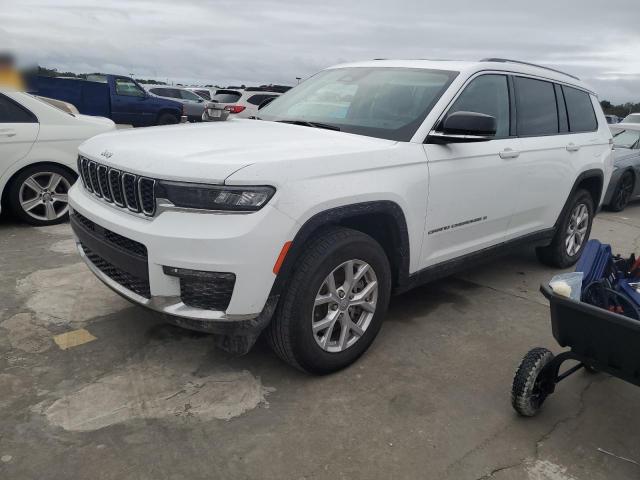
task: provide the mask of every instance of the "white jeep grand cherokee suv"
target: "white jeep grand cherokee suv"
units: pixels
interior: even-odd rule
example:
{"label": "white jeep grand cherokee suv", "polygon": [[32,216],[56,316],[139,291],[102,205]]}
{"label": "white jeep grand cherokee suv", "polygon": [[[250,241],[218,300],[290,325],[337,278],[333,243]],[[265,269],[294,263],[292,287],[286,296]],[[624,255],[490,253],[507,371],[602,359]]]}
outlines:
{"label": "white jeep grand cherokee suv", "polygon": [[517,245],[536,244],[541,261],[563,268],[577,261],[586,242],[612,168],[611,134],[595,94],[573,76],[521,62],[494,59],[471,63],[442,61],[374,61],[336,66],[319,73],[260,110],[258,119],[233,119],[220,123],[161,127],[107,134],[88,141],[80,147],[79,164],[82,179],[70,191],[71,219],[81,256],[101,280],[128,300],[166,314],[168,320],[180,326],[213,333],[223,348],[246,353],[263,329],[275,352],[286,362],[311,373],[328,373],[351,364],[369,347],[379,330],[391,295],[451,273]]}

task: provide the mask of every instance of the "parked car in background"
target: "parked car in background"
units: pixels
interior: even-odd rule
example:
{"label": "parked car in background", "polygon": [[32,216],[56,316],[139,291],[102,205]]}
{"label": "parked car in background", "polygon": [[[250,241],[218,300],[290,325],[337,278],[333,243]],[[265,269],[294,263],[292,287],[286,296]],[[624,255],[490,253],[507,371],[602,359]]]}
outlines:
{"label": "parked car in background", "polygon": [[614,146],[614,169],[602,204],[612,211],[621,211],[627,206],[628,202],[636,198],[640,195],[640,155],[640,123],[625,123],[612,127]]}
{"label": "parked car in background", "polygon": [[66,220],[68,216],[68,191],[76,179],[77,151],[79,144],[92,136],[115,130],[114,122],[105,118],[70,113],[29,94],[0,88],[0,209],[7,208],[21,220],[36,225],[52,225]]}
{"label": "parked car in background", "polygon": [[621,120],[621,118],[616,115],[605,115],[605,117],[607,121],[608,124],[616,124],[620,122]]}
{"label": "parked car in background", "polygon": [[635,123],[640,124],[640,113],[633,113],[628,115],[619,123]]}
{"label": "parked car in background", "polygon": [[205,100],[210,101],[215,93],[216,89],[212,89],[205,87],[185,87],[185,89],[190,91],[201,97],[201,98]]}
{"label": "parked car in background", "polygon": [[163,85],[155,85],[145,84],[145,89],[151,94],[158,97],[171,99],[182,104],[184,114],[190,122],[198,122],[202,121],[203,114],[205,109],[209,103],[197,94],[185,88]]}
{"label": "parked car in background", "polygon": [[225,109],[235,116],[242,118],[248,118],[256,115],[259,108],[265,101],[274,99],[283,94],[282,90],[271,89],[267,87],[249,87],[243,90],[236,90],[224,89],[218,90],[212,99],[223,105]]}
{"label": "parked car in background", "polygon": [[128,124],[137,127],[144,126],[174,124],[181,122],[184,114],[182,104],[173,100],[156,97],[149,94],[132,78],[114,75],[89,75],[86,80],[74,78],[44,77],[35,77],[28,90],[37,95],[64,101],[73,104],[81,114],[111,118],[116,124]]}
{"label": "parked car in background", "polygon": [[[392,292],[399,293],[522,245],[535,245],[541,262],[565,269],[581,256],[612,170],[612,136],[596,95],[576,77],[546,68],[507,60],[491,59],[477,62],[405,60],[373,61],[336,66],[318,73],[261,109],[259,120],[113,133],[89,140],[79,148],[82,180],[71,189],[71,223],[82,259],[100,280],[130,301],[165,314],[166,319],[187,328],[215,333],[223,348],[245,354],[263,330],[274,351],[292,366],[321,375],[350,365],[369,348],[380,329]],[[114,179],[113,188],[103,191],[95,175],[106,169]]]}

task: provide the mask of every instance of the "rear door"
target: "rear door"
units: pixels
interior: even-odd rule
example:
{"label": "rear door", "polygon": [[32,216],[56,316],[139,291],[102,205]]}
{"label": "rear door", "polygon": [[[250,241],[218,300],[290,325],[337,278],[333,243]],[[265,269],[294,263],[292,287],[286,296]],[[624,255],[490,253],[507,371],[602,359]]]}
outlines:
{"label": "rear door", "polygon": [[12,165],[23,158],[28,154],[37,138],[39,130],[39,124],[35,115],[12,99],[5,95],[0,94],[0,177]]}
{"label": "rear door", "polygon": [[574,179],[572,159],[577,160],[576,152],[570,151],[574,140],[569,133],[567,116],[561,87],[553,82],[537,78],[521,76],[513,76],[515,104],[517,115],[516,132],[520,140],[520,156],[514,164],[519,185],[518,194],[513,200],[516,206],[513,216],[507,231],[507,238],[517,238],[528,234],[545,230],[553,226],[566,200],[572,186],[570,179]]}
{"label": "rear door", "polygon": [[421,267],[429,266],[485,248],[502,242],[514,208],[513,201],[520,187],[514,172],[514,165],[518,152],[518,139],[511,135],[511,109],[508,76],[503,74],[482,74],[469,81],[452,105],[442,118],[457,111],[478,112],[496,117],[497,129],[495,140],[470,143],[450,143],[445,145],[425,144],[429,173],[429,194],[426,218],[426,228]]}

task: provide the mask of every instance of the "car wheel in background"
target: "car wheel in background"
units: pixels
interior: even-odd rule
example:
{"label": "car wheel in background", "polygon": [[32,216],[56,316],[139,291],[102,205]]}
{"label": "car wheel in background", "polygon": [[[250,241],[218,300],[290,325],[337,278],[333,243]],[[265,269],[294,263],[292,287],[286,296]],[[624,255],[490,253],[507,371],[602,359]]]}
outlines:
{"label": "car wheel in background", "polygon": [[537,256],[541,263],[558,268],[566,268],[576,263],[580,256],[589,238],[594,214],[594,207],[591,195],[585,190],[580,189],[573,194],[566,211],[558,223],[558,227],[551,244],[544,247],[537,247],[536,252]]}
{"label": "car wheel in background", "polygon": [[627,205],[631,197],[634,187],[635,180],[632,172],[626,171],[622,176],[618,182],[610,203],[608,206],[611,211],[618,212],[623,210]]}
{"label": "car wheel in background", "polygon": [[391,287],[391,278],[389,262],[383,249],[373,238],[360,232],[344,228],[334,228],[323,234],[312,242],[298,261],[267,332],[267,339],[278,356],[291,365],[309,373],[324,374],[336,371],[350,365],[366,351],[378,333],[389,302]]}
{"label": "car wheel in background", "polygon": [[54,165],[36,165],[25,169],[18,176],[13,179],[9,188],[9,203],[13,214],[22,220],[33,225],[40,226],[52,225],[64,222],[68,219],[68,192],[77,178],[74,174],[62,167]]}
{"label": "car wheel in background", "polygon": [[161,114],[158,118],[157,125],[168,125],[175,124],[179,123],[179,119],[173,115],[168,113],[164,113],[166,114]]}

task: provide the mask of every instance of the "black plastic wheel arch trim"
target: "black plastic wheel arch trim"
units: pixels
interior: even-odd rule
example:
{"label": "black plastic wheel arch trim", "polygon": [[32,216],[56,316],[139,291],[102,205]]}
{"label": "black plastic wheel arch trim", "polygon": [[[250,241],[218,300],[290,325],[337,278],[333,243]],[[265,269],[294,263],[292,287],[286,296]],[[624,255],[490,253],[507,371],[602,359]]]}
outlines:
{"label": "black plastic wheel arch trim", "polygon": [[409,274],[410,246],[407,225],[403,210],[397,203],[390,201],[374,201],[353,204],[329,209],[316,214],[306,221],[296,234],[289,249],[270,292],[270,297],[279,296],[282,292],[297,260],[304,251],[305,244],[320,227],[327,226],[340,226],[343,221],[365,215],[380,214],[388,216],[395,224],[392,233],[395,247],[394,256],[390,261],[394,275],[394,284],[396,288],[401,288],[408,282]]}

